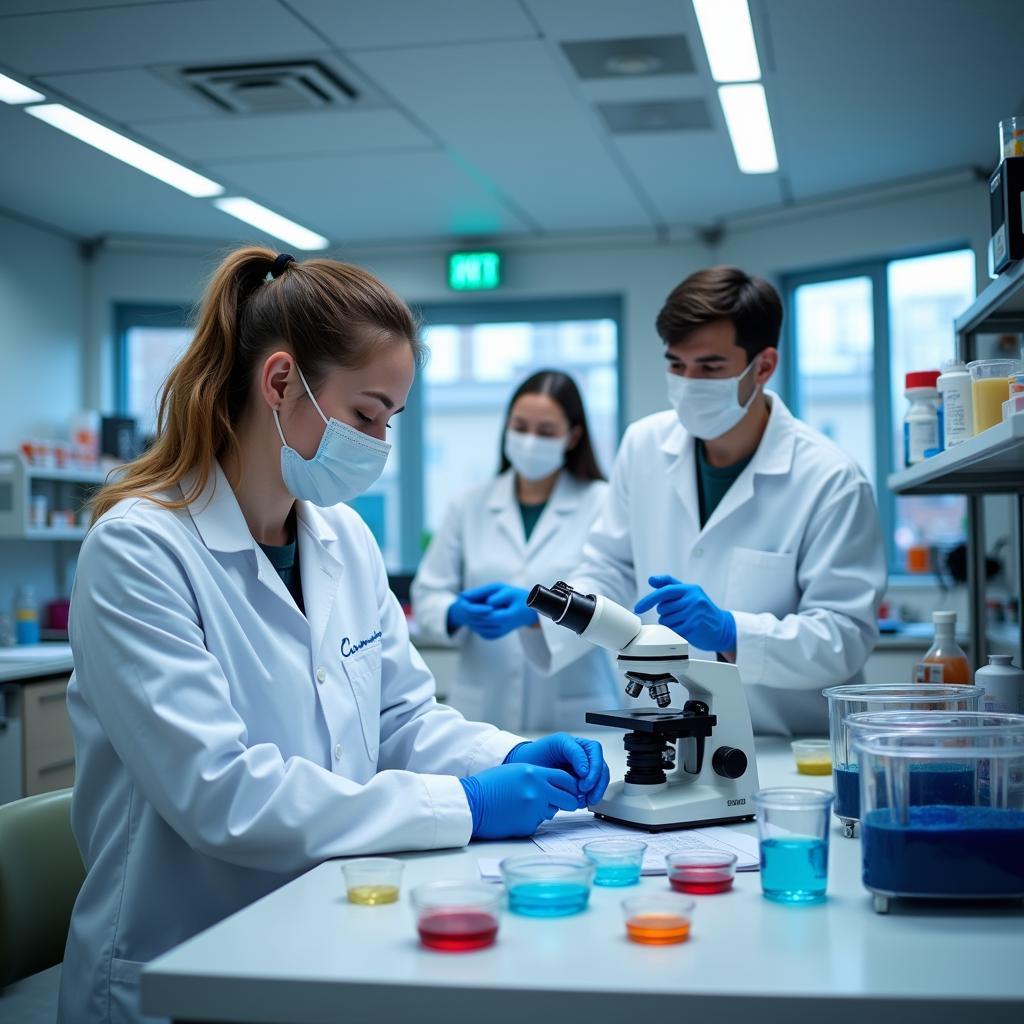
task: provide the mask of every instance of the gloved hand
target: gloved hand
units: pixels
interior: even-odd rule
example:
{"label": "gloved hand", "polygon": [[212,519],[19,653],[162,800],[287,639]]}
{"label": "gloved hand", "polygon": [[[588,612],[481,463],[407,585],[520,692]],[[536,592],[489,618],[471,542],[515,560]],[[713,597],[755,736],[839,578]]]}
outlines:
{"label": "gloved hand", "polygon": [[473,820],[473,837],[492,839],[531,836],[543,821],[552,818],[559,809],[574,810],[578,808],[576,779],[562,770],[523,763],[501,765],[460,780],[466,794]]}
{"label": "gloved hand", "polygon": [[572,736],[562,731],[531,741],[519,744],[506,756],[505,763],[528,763],[540,766],[563,769],[573,775],[577,781],[580,808],[598,803],[603,796],[610,779],[609,769],[604,759],[602,747],[597,741]]}
{"label": "gloved hand", "polygon": [[649,584],[656,589],[636,602],[634,612],[641,614],[656,606],[658,610],[660,623],[672,629],[698,648],[721,653],[735,652],[737,642],[736,624],[733,614],[717,607],[700,586],[682,583],[670,575],[659,575],[649,577]]}
{"label": "gloved hand", "polygon": [[479,634],[480,627],[490,618],[493,611],[492,607],[486,603],[488,596],[506,586],[498,581],[473,588],[464,590],[449,607],[447,615],[447,627],[449,635],[454,633],[458,628],[465,627]]}
{"label": "gloved hand", "polygon": [[497,589],[490,592],[486,598],[486,602],[492,609],[491,615],[480,623],[479,635],[487,639],[497,639],[518,628],[532,625],[538,621],[537,613],[525,603],[529,593],[524,589],[501,584]]}

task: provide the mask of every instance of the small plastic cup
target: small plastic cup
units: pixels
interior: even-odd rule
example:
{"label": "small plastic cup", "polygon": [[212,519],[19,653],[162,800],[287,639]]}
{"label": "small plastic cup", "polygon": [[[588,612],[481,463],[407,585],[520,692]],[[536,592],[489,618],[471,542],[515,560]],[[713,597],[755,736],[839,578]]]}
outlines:
{"label": "small plastic cup", "polygon": [[696,895],[708,895],[728,891],[733,887],[737,861],[735,854],[710,848],[703,848],[672,853],[666,856],[668,879],[672,888],[678,891]]}
{"label": "small plastic cup", "polygon": [[423,945],[431,949],[447,952],[465,952],[484,948],[494,944],[499,927],[501,906],[504,894],[501,888],[492,884],[454,881],[439,881],[418,886],[411,891],[410,900],[415,915],[418,934]]}
{"label": "small plastic cup", "polygon": [[798,773],[806,775],[819,776],[826,776],[832,774],[832,762],[831,745],[829,739],[799,739],[791,742],[791,747],[796,763]]}
{"label": "small plastic cup", "polygon": [[391,858],[361,858],[341,863],[341,867],[345,880],[348,902],[359,905],[372,906],[394,903],[399,899],[401,878],[404,870],[404,862]]}
{"label": "small plastic cup", "polygon": [[1002,403],[1008,400],[1010,395],[1010,378],[1022,369],[1021,362],[1015,359],[1004,359],[975,360],[967,364],[972,380],[972,398],[974,429],[975,434],[979,434],[1002,421]]}
{"label": "small plastic cup", "polygon": [[644,856],[647,844],[641,840],[623,839],[600,839],[583,844],[582,852],[595,866],[594,886],[621,887],[639,884]]}
{"label": "small plastic cup", "polygon": [[509,910],[523,916],[542,917],[556,917],[567,916],[583,911],[587,906],[595,872],[595,865],[585,858],[552,856],[540,854],[504,858],[500,867],[507,893]]}
{"label": "small plastic cup", "polygon": [[668,945],[681,943],[689,940],[695,901],[674,893],[665,892],[626,898],[621,903],[628,938],[634,942],[646,945]]}
{"label": "small plastic cup", "polygon": [[766,898],[775,902],[794,905],[820,903],[826,899],[828,858],[829,816],[834,794],[822,790],[784,787],[758,790],[752,797],[757,813],[762,891]]}

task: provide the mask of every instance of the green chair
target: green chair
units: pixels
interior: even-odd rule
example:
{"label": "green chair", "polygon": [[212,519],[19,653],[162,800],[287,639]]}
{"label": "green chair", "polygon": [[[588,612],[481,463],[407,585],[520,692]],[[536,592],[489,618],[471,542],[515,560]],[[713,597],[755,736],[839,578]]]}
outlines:
{"label": "green chair", "polygon": [[62,962],[72,908],[85,875],[83,864],[70,827],[71,789],[65,789],[22,799],[0,806],[0,988]]}

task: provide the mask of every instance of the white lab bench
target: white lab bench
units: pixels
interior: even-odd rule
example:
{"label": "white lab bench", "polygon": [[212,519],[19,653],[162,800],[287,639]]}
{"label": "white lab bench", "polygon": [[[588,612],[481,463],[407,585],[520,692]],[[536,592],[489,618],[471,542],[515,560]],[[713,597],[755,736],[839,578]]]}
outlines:
{"label": "white lab bench", "polygon": [[[143,1010],[179,1021],[262,1022],[375,1022],[523,1024],[550,1021],[613,1024],[636,1018],[760,1024],[890,1024],[1021,1024],[1024,1016],[1024,906],[958,908],[897,904],[889,915],[876,915],[860,882],[860,841],[843,837],[833,821],[827,903],[817,906],[787,908],[762,899],[758,873],[739,874],[733,892],[698,898],[691,942],[653,949],[626,940],[619,904],[624,895],[667,888],[665,877],[644,877],[639,888],[593,890],[589,909],[574,917],[543,920],[504,914],[496,946],[464,955],[431,952],[418,945],[407,895],[411,887],[428,880],[477,878],[477,859],[530,851],[529,842],[472,843],[469,848],[407,855],[402,900],[388,907],[364,907],[347,904],[338,861],[325,863],[154,961],[142,976]],[[830,779],[797,775],[786,742],[769,738],[758,742],[760,784],[830,787]],[[614,772],[624,761],[616,733],[601,735]]]}

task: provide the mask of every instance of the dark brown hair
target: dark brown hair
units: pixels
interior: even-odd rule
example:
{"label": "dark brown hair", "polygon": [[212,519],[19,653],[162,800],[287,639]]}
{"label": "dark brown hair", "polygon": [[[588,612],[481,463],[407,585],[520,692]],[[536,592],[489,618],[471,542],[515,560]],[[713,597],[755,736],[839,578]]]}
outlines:
{"label": "dark brown hair", "polygon": [[[275,278],[268,277],[278,255],[269,248],[250,246],[233,251],[215,271],[200,306],[193,340],[166,380],[159,401],[156,439],[150,448],[97,493],[91,506],[96,519],[123,498],[145,496],[168,508],[180,508],[195,500],[205,487],[216,459],[237,452],[236,427],[248,399],[252,374],[260,358],[275,345],[291,351],[314,393],[330,368],[364,366],[381,347],[392,344],[410,344],[418,364],[424,356],[413,317],[405,303],[372,274],[356,266],[324,258],[287,262]],[[196,478],[180,501],[159,496],[182,482],[192,472]]]}
{"label": "dark brown hair", "polygon": [[[573,378],[564,372],[553,370],[540,370],[521,383],[509,401],[504,420],[507,427],[515,403],[522,395],[537,394],[549,396],[560,406],[572,428],[581,427],[580,438],[574,447],[566,453],[565,467],[572,476],[583,481],[605,480],[598,463],[592,445],[583,402],[580,392]],[[509,469],[511,464],[504,452],[504,437],[502,437],[499,474]]]}
{"label": "dark brown hair", "polygon": [[760,351],[778,345],[783,315],[782,302],[775,288],[765,279],[750,276],[738,268],[729,266],[718,266],[701,270],[689,276],[670,293],[657,317],[656,326],[659,335],[666,345],[681,341],[697,328],[721,320],[730,320],[736,329],[736,343],[746,351],[749,362]]}

